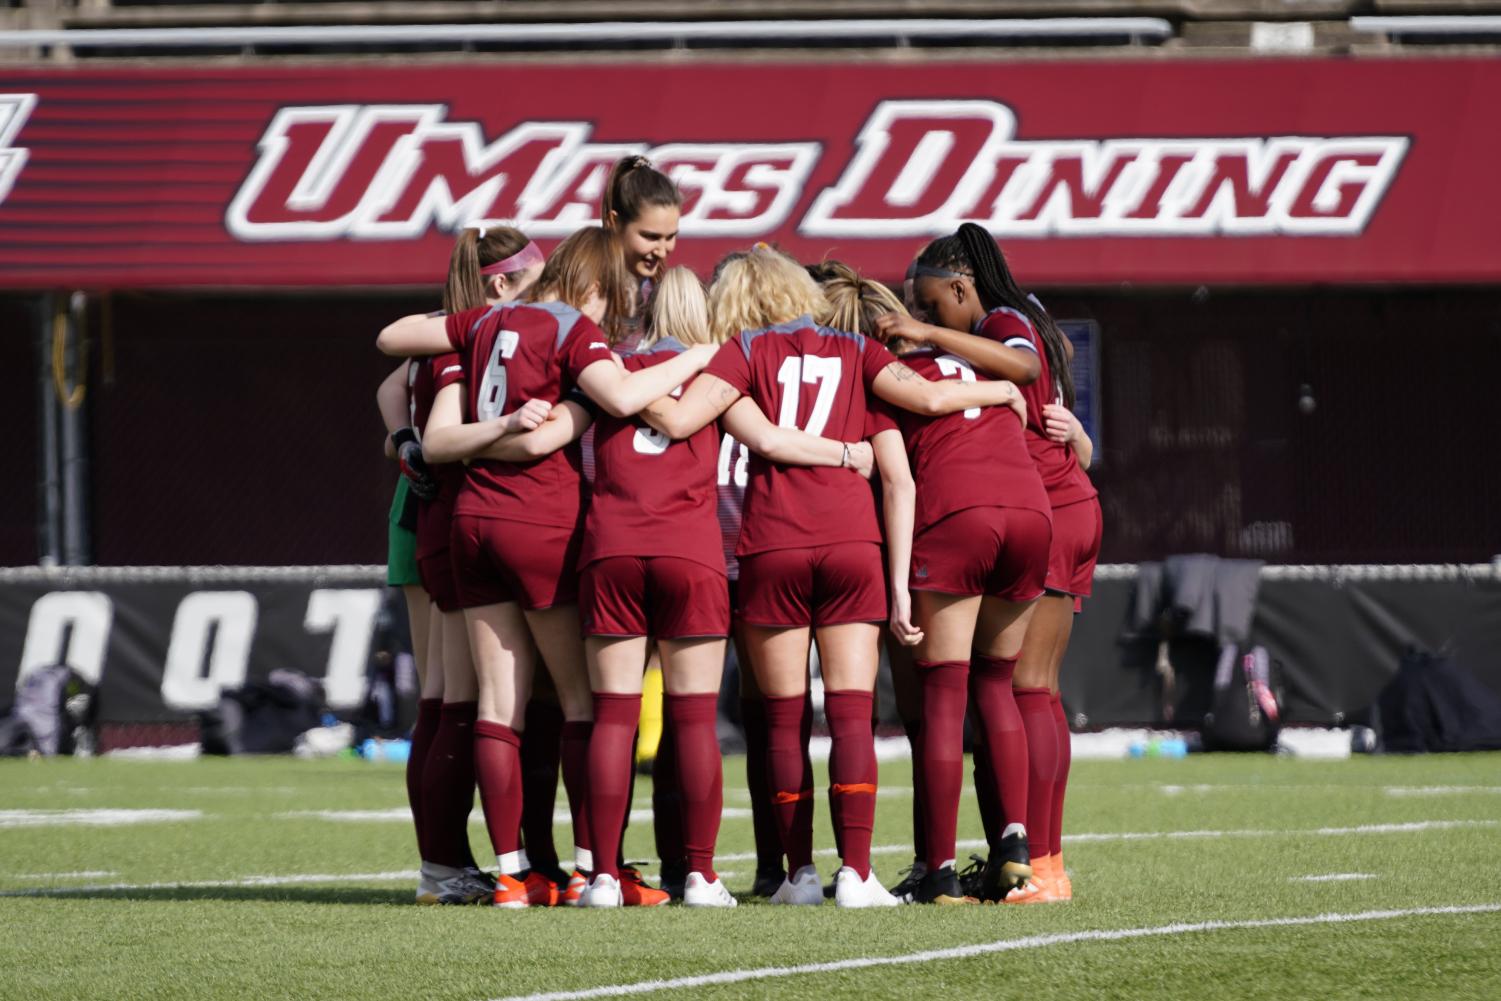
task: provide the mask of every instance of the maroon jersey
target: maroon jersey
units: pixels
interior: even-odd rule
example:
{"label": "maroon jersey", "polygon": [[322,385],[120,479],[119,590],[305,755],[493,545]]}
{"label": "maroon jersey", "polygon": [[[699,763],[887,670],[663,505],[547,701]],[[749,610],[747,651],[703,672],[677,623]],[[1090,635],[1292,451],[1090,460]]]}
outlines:
{"label": "maroon jersey", "polygon": [[[477,308],[447,317],[448,337],[463,359],[470,420],[487,420],[511,412],[531,398],[560,403],[586,366],[613,358],[606,336],[594,322],[566,304],[556,302]],[[515,520],[556,527],[576,525],[580,515],[585,491],[577,442],[540,459],[522,463],[477,459],[470,463],[454,514]]]}
{"label": "maroon jersey", "polygon": [[1024,314],[1008,307],[999,307],[988,314],[976,328],[975,333],[1013,348],[1032,351],[1038,356],[1041,367],[1039,378],[1029,385],[1019,387],[1028,409],[1026,442],[1052,507],[1060,507],[1095,497],[1097,492],[1087,474],[1079,466],[1077,458],[1070,446],[1050,440],[1045,433],[1044,405],[1063,403],[1061,390],[1051,371],[1040,337]]}
{"label": "maroon jersey", "polygon": [[[667,556],[691,560],[721,572],[725,569],[716,514],[715,468],[718,456],[718,432],[712,424],[682,441],[673,441],[638,418],[618,418],[601,413],[593,424],[595,469],[580,566],[612,556],[650,557]],[[623,360],[626,369],[634,371],[664,363],[687,349],[676,340],[665,339],[646,352],[626,356]]]}
{"label": "maroon jersey", "polygon": [[750,453],[746,446],[727,433],[722,433],[720,441],[717,466],[717,513],[727,574],[729,580],[739,580],[739,563],[736,551],[739,540]]}
{"label": "maroon jersey", "polygon": [[[901,411],[897,415],[912,463],[917,487],[914,532],[919,532],[955,512],[974,507],[1015,507],[1038,511],[1050,518],[1052,509],[1036,468],[1029,454],[1022,425],[1011,408],[996,406],[966,410],[934,418]],[[922,348],[902,356],[903,363],[930,380],[988,381],[966,361],[953,355]]]}
{"label": "maroon jersey", "polygon": [[[867,390],[878,374],[896,360],[885,347],[860,335],[820,327],[806,316],[765,329],[745,331],[724,345],[705,369],[755,401],[779,426],[800,428],[808,433],[842,441],[859,441],[867,435]],[[784,466],[752,454],[737,556],[745,556],[772,550],[812,547],[847,542],[881,542],[870,484],[844,468]]]}
{"label": "maroon jersey", "polygon": [[[460,463],[441,463],[430,467],[440,490],[436,499],[419,503],[415,554],[418,559],[446,551],[449,547],[450,526],[455,500],[465,478],[465,467]],[[455,352],[426,358],[414,358],[408,364],[408,394],[411,424],[421,434],[425,431],[436,396],[441,389],[464,380],[461,359]]]}

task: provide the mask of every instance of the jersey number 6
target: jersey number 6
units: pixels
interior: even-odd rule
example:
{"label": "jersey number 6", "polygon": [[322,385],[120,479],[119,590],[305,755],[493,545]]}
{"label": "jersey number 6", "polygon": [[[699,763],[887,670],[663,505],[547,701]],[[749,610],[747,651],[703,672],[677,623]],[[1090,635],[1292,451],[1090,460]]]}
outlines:
{"label": "jersey number 6", "polygon": [[478,417],[482,420],[494,419],[505,412],[507,388],[507,373],[504,362],[514,356],[519,344],[519,333],[502,328],[498,334],[490,359],[480,385],[478,400]]}

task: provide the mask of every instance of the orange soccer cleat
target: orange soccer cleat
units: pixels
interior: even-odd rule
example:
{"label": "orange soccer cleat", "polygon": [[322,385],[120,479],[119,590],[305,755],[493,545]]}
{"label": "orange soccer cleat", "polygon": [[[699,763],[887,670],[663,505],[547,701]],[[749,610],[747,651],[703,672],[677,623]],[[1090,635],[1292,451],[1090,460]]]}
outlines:
{"label": "orange soccer cleat", "polygon": [[1057,854],[1050,857],[1052,862],[1050,875],[1059,899],[1063,901],[1070,901],[1072,897],[1072,890],[1071,881],[1066,871],[1061,854]]}
{"label": "orange soccer cleat", "polygon": [[1056,883],[1050,874],[1045,874],[1046,867],[1034,863],[1034,874],[1027,883],[1008,892],[1002,902],[1006,904],[1020,905],[1054,903],[1062,902],[1066,899],[1059,895]]}
{"label": "orange soccer cleat", "polygon": [[528,872],[522,879],[514,875],[498,874],[493,906],[514,909],[535,906],[543,907],[552,906],[557,903],[557,887],[544,876],[536,872]]}
{"label": "orange soccer cleat", "polygon": [[567,879],[566,883],[558,886],[557,906],[579,906],[583,896],[588,886],[588,879],[576,868]]}
{"label": "orange soccer cleat", "polygon": [[672,899],[666,891],[650,887],[636,868],[624,865],[620,870],[620,888],[624,906],[665,906]]}

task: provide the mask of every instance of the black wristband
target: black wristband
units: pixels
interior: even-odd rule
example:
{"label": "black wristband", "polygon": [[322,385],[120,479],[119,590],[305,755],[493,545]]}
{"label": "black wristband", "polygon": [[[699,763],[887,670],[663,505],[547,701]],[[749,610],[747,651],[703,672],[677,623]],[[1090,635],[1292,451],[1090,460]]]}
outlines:
{"label": "black wristband", "polygon": [[390,437],[394,448],[398,450],[405,444],[409,442],[417,443],[418,439],[415,429],[410,426],[405,426],[391,433]]}

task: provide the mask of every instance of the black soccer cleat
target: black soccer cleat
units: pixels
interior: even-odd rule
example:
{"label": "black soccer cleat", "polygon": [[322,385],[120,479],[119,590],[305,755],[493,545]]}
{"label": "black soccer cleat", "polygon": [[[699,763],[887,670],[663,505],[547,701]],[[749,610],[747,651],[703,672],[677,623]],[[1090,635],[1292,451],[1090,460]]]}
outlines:
{"label": "black soccer cleat", "polygon": [[672,900],[679,901],[683,899],[688,870],[686,858],[678,860],[661,862],[659,872],[659,886],[669,894]]}
{"label": "black soccer cleat", "polygon": [[758,867],[751,892],[754,897],[768,898],[774,895],[780,888],[787,877],[785,870],[778,864],[772,866]]}
{"label": "black soccer cleat", "polygon": [[957,875],[963,895],[977,899],[983,899],[983,876],[986,863],[986,858],[978,854],[971,854],[971,864],[958,871]]}
{"label": "black soccer cleat", "polygon": [[926,867],[924,863],[914,860],[913,864],[901,870],[902,880],[897,884],[890,888],[889,892],[903,903],[910,903],[914,901],[917,889],[926,872]]}
{"label": "black soccer cleat", "polygon": [[965,894],[953,866],[945,866],[937,870],[925,874],[919,881],[913,896],[913,902],[921,904],[954,905],[977,904],[978,900],[972,896]]}
{"label": "black soccer cleat", "polygon": [[1001,902],[1011,890],[1021,887],[1033,876],[1026,840],[1026,835],[1019,825],[1011,825],[1017,829],[1005,835],[998,846],[991,851],[982,876],[982,890],[980,899],[989,902]]}

